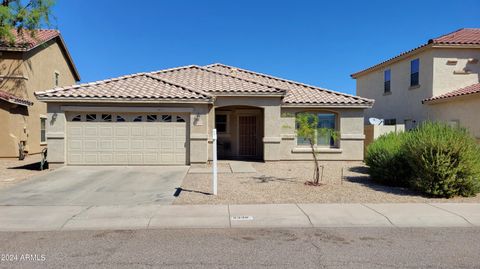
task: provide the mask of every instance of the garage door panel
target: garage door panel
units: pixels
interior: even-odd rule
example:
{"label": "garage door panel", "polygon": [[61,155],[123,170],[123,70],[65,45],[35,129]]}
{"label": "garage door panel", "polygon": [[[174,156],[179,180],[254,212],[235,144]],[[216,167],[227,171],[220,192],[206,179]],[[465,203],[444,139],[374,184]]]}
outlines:
{"label": "garage door panel", "polygon": [[83,136],[83,129],[80,125],[79,127],[69,127],[68,130],[67,134],[70,138],[81,137]]}
{"label": "garage door panel", "polygon": [[143,164],[143,154],[141,153],[130,153],[130,158],[129,160],[131,164]]}
{"label": "garage door panel", "polygon": [[69,151],[81,151],[82,149],[83,141],[78,139],[71,139],[73,138],[69,139],[68,148]]}
{"label": "garage door panel", "polygon": [[99,150],[104,151],[113,151],[113,142],[112,138],[108,139],[102,138],[102,139],[99,144]]}
{"label": "garage door panel", "polygon": [[99,163],[104,164],[110,164],[114,163],[114,154],[112,153],[100,153],[99,156]]}
{"label": "garage door panel", "polygon": [[150,127],[145,127],[145,136],[150,137],[157,137],[158,135],[158,127],[154,126]]}
{"label": "garage door panel", "polygon": [[115,127],[115,136],[118,137],[128,137],[130,132],[129,131],[130,128],[126,126],[119,126],[119,123],[117,123]]}
{"label": "garage door panel", "polygon": [[84,129],[84,135],[86,136],[90,136],[97,137],[98,135],[98,129],[95,125],[94,127],[89,126],[85,126]]}
{"label": "garage door panel", "polygon": [[145,153],[144,156],[144,163],[149,164],[154,164],[159,163],[158,153],[156,152],[152,153]]}
{"label": "garage door panel", "polygon": [[115,127],[111,126],[108,126],[110,127],[99,127],[99,136],[102,137],[112,137],[113,135],[113,128]]}
{"label": "garage door panel", "polygon": [[172,127],[165,124],[164,124],[161,129],[160,132],[160,136],[163,138],[171,138],[174,134],[173,129]]}
{"label": "garage door panel", "polygon": [[143,150],[144,148],[144,141],[142,140],[131,140],[131,144],[130,149],[133,150]]}
{"label": "garage door panel", "polygon": [[81,153],[74,153],[72,152],[68,154],[68,159],[71,164],[82,164],[83,162],[83,154]]}
{"label": "garage door panel", "polygon": [[[69,164],[80,164],[92,165],[96,164],[115,165],[159,165],[186,164],[187,129],[188,123],[182,122],[175,122],[176,117],[162,117],[166,113],[158,114],[156,118],[151,116],[149,121],[147,115],[132,115],[124,112],[124,114],[115,114],[109,121],[97,116],[95,121],[85,122],[86,114],[80,118],[84,121],[67,122],[67,160]],[[133,122],[133,119],[137,119],[141,118],[142,122]],[[116,121],[119,115],[124,121]],[[174,122],[169,122],[170,118]]]}
{"label": "garage door panel", "polygon": [[135,136],[139,137],[144,135],[144,132],[143,127],[138,125],[139,124],[135,124],[131,129],[131,136]]}
{"label": "garage door panel", "polygon": [[115,146],[114,150],[129,150],[130,146],[129,140],[125,139],[126,140],[118,140],[117,138],[114,142]]}
{"label": "garage door panel", "polygon": [[83,150],[86,151],[96,151],[98,148],[98,144],[97,140],[87,139],[89,140],[84,140],[84,146]]}
{"label": "garage door panel", "polygon": [[114,155],[114,164],[128,164],[129,159],[129,155],[128,152],[115,152]]}
{"label": "garage door panel", "polygon": [[98,154],[96,153],[84,153],[84,163],[89,164],[97,164],[98,162]]}

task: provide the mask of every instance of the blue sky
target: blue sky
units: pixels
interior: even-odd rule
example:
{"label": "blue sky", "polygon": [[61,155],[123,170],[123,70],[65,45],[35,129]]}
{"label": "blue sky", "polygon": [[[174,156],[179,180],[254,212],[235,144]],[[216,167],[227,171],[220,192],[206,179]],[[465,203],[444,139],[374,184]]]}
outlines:
{"label": "blue sky", "polygon": [[182,0],[158,1],[87,0],[75,1],[58,0],[55,9],[56,21],[53,25],[61,31],[84,82],[99,80],[137,72],[150,71],[192,64],[202,65],[219,62],[343,92],[355,94],[355,81],[348,75],[424,43],[431,38],[465,27],[480,27],[480,1],[419,1],[266,1],[255,0],[236,1],[220,0],[186,1]]}

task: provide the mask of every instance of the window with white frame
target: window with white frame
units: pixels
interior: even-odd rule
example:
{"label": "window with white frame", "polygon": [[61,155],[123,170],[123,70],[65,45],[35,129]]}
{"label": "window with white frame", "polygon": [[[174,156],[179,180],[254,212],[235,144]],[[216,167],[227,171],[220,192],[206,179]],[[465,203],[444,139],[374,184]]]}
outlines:
{"label": "window with white frame", "polygon": [[[332,113],[314,113],[318,119],[317,133],[316,138],[316,145],[323,147],[335,147],[335,140],[331,134],[319,131],[319,129],[325,128],[326,129],[331,129],[335,131],[337,129],[336,122],[336,114]],[[301,137],[297,137],[297,145],[302,146],[310,146],[309,141]]]}
{"label": "window with white frame", "polygon": [[41,118],[40,119],[40,142],[42,143],[46,143],[46,121],[47,119],[43,117]]}

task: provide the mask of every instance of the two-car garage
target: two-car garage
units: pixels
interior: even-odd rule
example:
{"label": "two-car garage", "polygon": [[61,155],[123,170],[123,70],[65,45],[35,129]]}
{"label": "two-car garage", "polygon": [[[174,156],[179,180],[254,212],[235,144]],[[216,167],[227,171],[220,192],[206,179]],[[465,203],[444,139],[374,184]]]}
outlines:
{"label": "two-car garage", "polygon": [[67,164],[72,165],[184,165],[188,163],[188,146],[187,139],[189,118],[187,113],[123,113],[101,112],[66,112],[66,150]]}

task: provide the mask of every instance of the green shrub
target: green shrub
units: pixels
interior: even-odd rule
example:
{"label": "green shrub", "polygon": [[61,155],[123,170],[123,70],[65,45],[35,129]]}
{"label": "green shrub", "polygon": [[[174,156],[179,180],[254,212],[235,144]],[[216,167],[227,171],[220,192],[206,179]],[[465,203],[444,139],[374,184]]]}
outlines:
{"label": "green shrub", "polygon": [[390,133],[380,137],[368,146],[365,159],[366,164],[369,166],[369,173],[371,178],[378,183],[393,186],[401,186],[403,187],[408,186],[410,175],[410,169],[407,162],[404,157],[403,149],[407,138],[407,133]]}
{"label": "green shrub", "polygon": [[443,123],[427,122],[410,132],[405,142],[403,152],[404,156],[412,170],[412,174],[411,183],[413,187],[429,195],[437,197],[450,197],[458,195],[465,196],[471,196],[480,191],[480,148],[464,128],[453,128]]}

